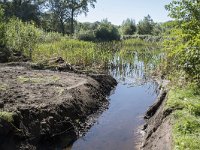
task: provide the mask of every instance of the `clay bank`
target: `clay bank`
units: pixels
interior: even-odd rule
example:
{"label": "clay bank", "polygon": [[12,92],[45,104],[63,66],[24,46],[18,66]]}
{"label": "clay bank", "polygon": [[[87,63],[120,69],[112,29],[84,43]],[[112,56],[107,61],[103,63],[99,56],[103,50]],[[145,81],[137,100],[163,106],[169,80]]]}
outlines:
{"label": "clay bank", "polygon": [[73,73],[77,71],[62,72],[46,70],[34,70],[29,67],[29,65],[9,65],[1,64],[0,67],[0,149],[42,149],[42,145],[46,149],[53,149],[52,144],[58,140],[60,136],[64,136],[64,142],[65,146],[76,140],[80,131],[90,126],[92,122],[89,116],[107,107],[109,102],[106,97],[115,86],[117,83],[115,79],[108,75],[98,74],[91,74]]}

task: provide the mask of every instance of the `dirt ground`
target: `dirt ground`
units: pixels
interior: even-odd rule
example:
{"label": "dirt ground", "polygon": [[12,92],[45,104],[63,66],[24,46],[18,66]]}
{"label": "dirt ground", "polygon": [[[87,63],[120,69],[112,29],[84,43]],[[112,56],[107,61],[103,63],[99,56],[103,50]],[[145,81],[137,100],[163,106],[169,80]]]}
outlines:
{"label": "dirt ground", "polygon": [[[54,141],[58,140],[61,135],[65,147],[78,137],[81,130],[84,130],[89,127],[92,123],[88,117],[101,109],[105,108],[109,103],[106,97],[117,84],[114,78],[107,75],[93,74],[85,74],[69,72],[63,72],[43,70],[33,70],[29,68],[20,66],[0,65],[0,150],[19,149],[42,149],[42,144],[45,147]],[[52,145],[47,149],[51,149]]]}
{"label": "dirt ground", "polygon": [[143,150],[172,150],[172,125],[170,115],[172,111],[168,110],[167,109],[166,111],[164,107],[167,100],[167,92],[168,94],[167,85],[167,81],[162,81],[164,82],[159,84],[161,85],[160,93],[155,103],[148,109],[144,118],[146,119],[146,123],[141,131],[143,134],[142,138],[140,139],[140,143],[142,144],[139,144],[138,149]]}

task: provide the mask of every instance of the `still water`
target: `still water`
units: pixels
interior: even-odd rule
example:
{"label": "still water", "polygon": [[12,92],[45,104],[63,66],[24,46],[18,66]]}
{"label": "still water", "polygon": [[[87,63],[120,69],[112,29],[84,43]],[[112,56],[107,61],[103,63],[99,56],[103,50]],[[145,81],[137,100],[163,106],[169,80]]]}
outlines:
{"label": "still water", "polygon": [[157,96],[157,84],[152,80],[148,77],[145,71],[147,66],[152,66],[152,63],[145,63],[144,59],[140,59],[138,54],[132,53],[128,56],[132,58],[127,60],[117,56],[109,63],[111,64],[107,72],[114,77],[118,82],[118,84],[115,90],[113,90],[109,98],[110,105],[108,109],[99,116],[98,120],[84,136],[75,141],[71,147],[66,149],[75,150],[133,150],[136,145],[137,141],[137,133],[138,127],[144,123],[144,121],[142,117],[149,106],[153,104]]}

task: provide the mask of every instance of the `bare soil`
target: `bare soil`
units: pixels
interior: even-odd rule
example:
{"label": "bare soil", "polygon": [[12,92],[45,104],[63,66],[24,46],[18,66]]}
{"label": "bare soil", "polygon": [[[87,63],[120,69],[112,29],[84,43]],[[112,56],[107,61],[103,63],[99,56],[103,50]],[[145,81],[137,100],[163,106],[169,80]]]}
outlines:
{"label": "bare soil", "polygon": [[116,85],[116,80],[110,76],[101,74],[90,74],[74,73],[74,71],[68,72],[63,72],[44,70],[33,70],[26,66],[0,64],[0,112],[11,112],[12,114],[13,121],[10,122],[4,118],[0,118],[0,150],[29,149],[55,149],[53,143],[58,141],[64,143],[62,148],[74,141],[78,137],[81,130],[83,131],[88,128],[92,123],[92,119],[88,117],[103,109],[105,109],[109,102],[106,97]]}

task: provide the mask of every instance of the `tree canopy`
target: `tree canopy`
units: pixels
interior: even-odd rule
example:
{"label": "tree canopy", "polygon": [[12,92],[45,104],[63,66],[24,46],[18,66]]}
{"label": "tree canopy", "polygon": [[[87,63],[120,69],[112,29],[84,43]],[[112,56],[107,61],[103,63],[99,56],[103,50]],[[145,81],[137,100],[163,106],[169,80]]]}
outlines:
{"label": "tree canopy", "polygon": [[166,9],[170,12],[170,16],[176,20],[170,24],[172,24],[172,27],[169,33],[170,33],[168,38],[165,42],[165,47],[167,48],[168,52],[168,65],[170,68],[174,68],[175,70],[180,69],[184,70],[189,76],[188,77],[200,83],[200,50],[200,1],[198,0],[174,0],[168,5],[166,5]]}
{"label": "tree canopy", "polygon": [[64,34],[68,33],[67,32],[65,28],[67,26],[70,28],[69,33],[72,34],[74,33],[74,24],[75,18],[82,13],[87,14],[90,5],[93,9],[95,6],[96,0],[0,0],[0,5],[1,3],[5,11],[5,16],[6,18],[10,18],[14,16],[20,19],[25,22],[26,21],[34,21],[38,26],[42,26],[46,30],[52,30],[56,31],[61,32]]}
{"label": "tree canopy", "polygon": [[124,21],[123,22],[121,28],[123,36],[124,35],[133,35],[136,31],[136,27],[135,20],[131,19],[127,18],[129,19],[127,19]]}
{"label": "tree canopy", "polygon": [[2,8],[0,4],[0,46],[4,45],[4,30],[5,30],[4,26],[5,26],[3,21],[4,13]]}
{"label": "tree canopy", "polygon": [[144,17],[144,19],[140,21],[139,22],[137,26],[138,34],[142,34],[143,35],[148,34],[152,34],[152,31],[154,27],[154,23],[153,20],[149,14],[148,16]]}
{"label": "tree canopy", "polygon": [[96,38],[101,41],[107,41],[114,40],[118,40],[120,39],[120,35],[118,29],[113,25],[106,19],[102,20],[97,29],[96,34]]}

